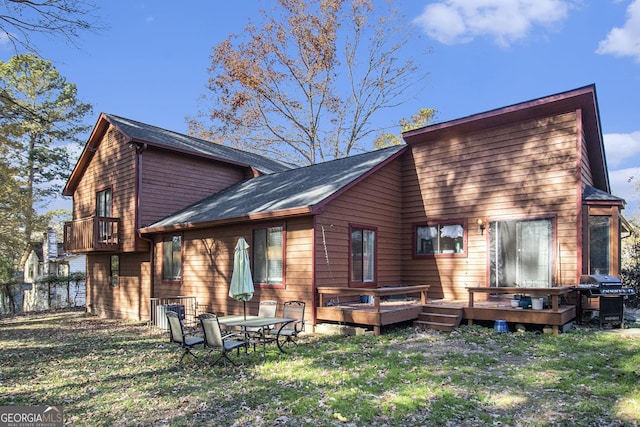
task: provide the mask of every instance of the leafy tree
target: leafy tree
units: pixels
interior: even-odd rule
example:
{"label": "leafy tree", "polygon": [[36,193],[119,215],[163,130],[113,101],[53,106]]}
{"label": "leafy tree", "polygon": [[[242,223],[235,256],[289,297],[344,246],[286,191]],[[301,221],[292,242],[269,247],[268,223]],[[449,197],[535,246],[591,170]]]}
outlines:
{"label": "leafy tree", "polygon": [[[3,154],[1,170],[6,171],[7,180],[4,184],[13,191],[7,202],[11,204],[13,218],[12,229],[6,231],[18,236],[18,231],[14,226],[19,225],[21,241],[20,249],[22,253],[20,264],[23,264],[34,231],[44,232],[49,218],[37,215],[37,209],[45,206],[52,196],[57,196],[70,170],[69,153],[65,145],[74,141],[80,143],[79,136],[90,129],[82,123],[85,115],[92,111],[91,105],[79,102],[75,85],[66,81],[50,63],[32,54],[15,55],[8,62],[0,62],[0,150]],[[8,238],[3,230],[3,240]]]}
{"label": "leafy tree", "polygon": [[636,296],[630,296],[626,302],[627,306],[640,307],[640,227],[637,225],[640,224],[640,214],[636,213],[629,221],[631,229],[630,235],[622,239],[622,261],[621,280],[626,286],[633,287],[636,292]]}
{"label": "leafy tree", "polygon": [[[401,132],[406,132],[424,127],[432,121],[436,111],[430,107],[421,109],[408,120],[404,118],[401,119],[400,124]],[[398,145],[403,143],[402,137],[392,133],[383,133],[374,140],[374,146],[378,149]]]}
{"label": "leafy tree", "polygon": [[269,11],[261,10],[261,24],[248,23],[241,35],[231,35],[213,48],[208,87],[212,108],[189,121],[191,134],[237,146],[299,164],[312,164],[329,159],[347,156],[354,150],[360,150],[366,138],[380,132],[386,125],[374,126],[374,115],[382,110],[399,105],[415,92],[408,90],[421,82],[424,74],[417,69],[413,59],[403,54],[410,35],[410,28],[387,1],[386,9],[374,10],[372,0],[278,0],[278,6]]}
{"label": "leafy tree", "polygon": [[97,28],[97,22],[91,20],[98,6],[86,1],[75,0],[5,0],[0,4],[0,40],[8,41],[13,47],[16,53],[24,49],[33,52],[37,50],[32,38],[34,34],[40,33],[48,36],[60,36],[68,42],[74,44],[82,31],[89,30]]}

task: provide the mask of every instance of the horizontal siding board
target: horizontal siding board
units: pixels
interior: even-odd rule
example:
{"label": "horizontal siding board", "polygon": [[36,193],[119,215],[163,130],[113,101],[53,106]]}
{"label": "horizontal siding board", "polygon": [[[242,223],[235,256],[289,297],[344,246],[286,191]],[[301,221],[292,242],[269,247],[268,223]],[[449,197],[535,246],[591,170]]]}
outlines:
{"label": "horizontal siding board", "polygon": [[398,190],[401,186],[401,160],[396,160],[382,167],[375,175],[370,176],[329,203],[316,219],[317,228],[315,248],[316,256],[315,262],[316,278],[316,286],[349,286],[350,223],[377,228],[377,263],[378,285],[401,282],[401,263],[397,261],[400,245],[401,220],[399,210],[401,203],[401,195]]}
{"label": "horizontal siding board", "polygon": [[119,287],[112,287],[110,277],[110,255],[102,254],[87,254],[87,272],[86,276],[87,294],[87,311],[102,316],[116,318],[141,320],[149,318],[150,296],[150,289],[149,284],[150,270],[149,255],[144,253],[128,253],[120,255]]}
{"label": "horizontal siding board", "polygon": [[[244,169],[219,162],[174,154],[168,155],[162,151],[150,149],[142,153],[142,181],[140,193],[140,220],[142,225],[148,225],[244,179]],[[179,197],[167,197],[168,194],[179,195]]]}

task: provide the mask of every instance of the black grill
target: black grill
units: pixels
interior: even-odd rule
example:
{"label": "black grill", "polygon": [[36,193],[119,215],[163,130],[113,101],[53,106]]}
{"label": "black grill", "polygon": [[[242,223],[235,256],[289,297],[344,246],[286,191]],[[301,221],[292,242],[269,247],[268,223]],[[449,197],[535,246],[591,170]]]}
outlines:
{"label": "black grill", "polygon": [[[607,324],[618,324],[623,327],[624,321],[624,299],[630,295],[635,295],[635,289],[623,286],[621,280],[615,276],[601,275],[584,275],[580,277],[580,284],[576,287],[580,294],[590,298],[600,298],[600,307],[599,311],[600,325]],[[581,296],[579,305],[581,310],[582,305]]]}
{"label": "black grill", "polygon": [[620,279],[614,276],[602,275],[582,275],[579,283],[578,288],[593,297],[605,296],[609,295],[614,296],[635,295],[635,290],[632,288],[623,286],[623,285]]}

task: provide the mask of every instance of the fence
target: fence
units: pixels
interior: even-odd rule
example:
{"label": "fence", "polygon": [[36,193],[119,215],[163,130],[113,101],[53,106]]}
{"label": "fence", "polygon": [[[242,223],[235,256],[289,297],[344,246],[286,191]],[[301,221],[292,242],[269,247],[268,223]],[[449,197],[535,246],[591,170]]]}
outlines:
{"label": "fence", "polygon": [[188,296],[172,296],[174,297],[154,298],[150,298],[150,306],[151,324],[161,329],[168,330],[166,315],[166,311],[174,311],[178,313],[186,327],[196,327],[198,316],[200,313],[200,307],[197,303],[196,297]]}
{"label": "fence", "polygon": [[5,286],[0,293],[0,315],[4,315],[61,309],[84,307],[86,298],[86,289],[84,280],[78,281],[70,280],[66,282],[48,283],[15,283],[9,286]]}

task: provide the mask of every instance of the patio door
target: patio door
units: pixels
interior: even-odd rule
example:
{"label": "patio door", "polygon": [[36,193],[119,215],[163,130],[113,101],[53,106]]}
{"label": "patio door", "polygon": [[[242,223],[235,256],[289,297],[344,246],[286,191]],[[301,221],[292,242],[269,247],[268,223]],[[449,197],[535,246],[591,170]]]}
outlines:
{"label": "patio door", "polygon": [[532,220],[497,221],[489,223],[490,253],[490,286],[499,287],[550,287],[552,283],[552,258],[553,228],[551,219],[537,219]]}

